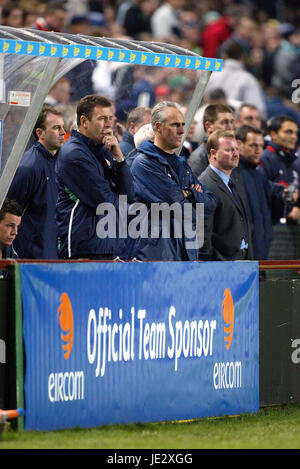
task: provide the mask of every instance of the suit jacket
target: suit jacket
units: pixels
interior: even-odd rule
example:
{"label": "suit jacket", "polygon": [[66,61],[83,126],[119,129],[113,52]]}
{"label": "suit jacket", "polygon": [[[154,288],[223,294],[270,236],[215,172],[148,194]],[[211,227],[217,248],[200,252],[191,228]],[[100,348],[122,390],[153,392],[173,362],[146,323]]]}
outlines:
{"label": "suit jacket", "polygon": [[240,247],[244,234],[245,226],[248,240],[248,254],[247,259],[253,259],[251,235],[251,229],[248,217],[247,210],[243,195],[239,186],[236,187],[240,197],[240,204],[236,199],[218,175],[209,167],[199,176],[199,181],[215,194],[217,199],[217,205],[214,214],[204,222],[205,236],[204,244],[200,251],[199,258],[203,260],[237,260],[239,257]]}

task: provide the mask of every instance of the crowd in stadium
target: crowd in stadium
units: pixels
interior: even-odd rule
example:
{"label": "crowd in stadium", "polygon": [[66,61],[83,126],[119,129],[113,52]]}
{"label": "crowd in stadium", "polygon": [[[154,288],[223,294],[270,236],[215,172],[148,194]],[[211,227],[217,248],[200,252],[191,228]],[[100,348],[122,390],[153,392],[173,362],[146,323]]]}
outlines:
{"label": "crowd in stadium", "polygon": [[[57,2],[20,0],[1,3],[2,25],[18,28],[24,27],[37,30],[171,43],[207,57],[224,59],[222,71],[212,73],[202,101],[181,149],[181,142],[184,132],[184,116],[199,78],[197,71],[147,67],[100,61],[87,61],[75,68],[55,84],[46,99],[46,104],[34,128],[35,144],[26,151],[8,193],[8,198],[19,202],[22,211],[11,207],[10,234],[4,226],[7,215],[0,212],[0,240],[2,247],[14,244],[15,251],[2,252],[2,257],[16,255],[22,258],[74,258],[113,259],[117,257],[142,260],[213,260],[268,259],[275,226],[283,222],[286,229],[297,227],[300,216],[299,190],[300,160],[298,155],[300,118],[298,89],[300,85],[300,7],[296,1],[198,1],[178,0],[81,1],[73,0]],[[192,207],[191,220],[192,232],[176,236],[176,215],[172,219],[170,240],[162,236],[162,225],[158,222],[159,237],[141,236],[126,243],[118,230],[113,242],[100,236],[101,220],[108,222],[104,213],[96,212],[102,201],[120,209],[120,195],[128,197],[128,203],[141,203],[149,209],[151,204],[166,203]],[[196,246],[190,241],[197,227],[197,202],[204,203],[204,241]],[[180,148],[180,158],[174,154]],[[1,237],[3,229],[7,240]]]}

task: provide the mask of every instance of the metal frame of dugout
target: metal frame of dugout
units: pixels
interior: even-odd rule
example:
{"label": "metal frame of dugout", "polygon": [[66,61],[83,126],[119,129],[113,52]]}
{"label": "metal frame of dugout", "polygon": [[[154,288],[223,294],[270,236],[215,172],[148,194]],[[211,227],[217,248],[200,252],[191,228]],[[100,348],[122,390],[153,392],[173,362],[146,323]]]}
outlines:
{"label": "metal frame of dugout", "polygon": [[[0,136],[1,140],[0,181],[0,205],[2,205],[21,159],[44,101],[51,87],[61,78],[75,67],[86,60],[103,60],[141,66],[165,67],[177,69],[188,69],[198,71],[199,76],[197,85],[195,89],[185,117],[186,125],[184,138],[186,137],[195,114],[201,102],[206,86],[213,71],[220,71],[222,67],[222,59],[215,59],[203,58],[195,53],[171,44],[152,42],[144,42],[126,39],[117,39],[66,34],[0,26],[0,120],[1,128]],[[17,104],[11,98],[11,92],[24,93]]]}

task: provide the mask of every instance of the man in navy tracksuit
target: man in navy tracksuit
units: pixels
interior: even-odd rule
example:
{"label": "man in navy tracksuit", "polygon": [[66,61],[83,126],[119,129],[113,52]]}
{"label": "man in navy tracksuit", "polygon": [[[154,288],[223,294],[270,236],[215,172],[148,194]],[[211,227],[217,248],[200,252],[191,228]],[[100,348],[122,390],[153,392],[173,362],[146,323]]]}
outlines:
{"label": "man in navy tracksuit", "polygon": [[249,220],[251,226],[251,230],[253,249],[253,258],[256,260],[268,260],[270,247],[273,236],[272,218],[279,218],[283,216],[284,210],[284,186],[276,185],[259,172],[258,168],[263,150],[264,144],[263,132],[257,128],[245,125],[239,128],[236,133],[236,138],[238,142],[240,154],[239,165],[243,180],[246,194],[246,198]]}
{"label": "man in navy tracksuit", "polygon": [[23,213],[21,226],[19,228],[19,233],[14,244],[14,248],[19,258],[36,259],[57,259],[57,238],[55,218],[55,209],[57,198],[57,188],[55,180],[55,164],[57,152],[64,143],[65,132],[63,118],[60,112],[51,106],[44,105],[36,123],[33,133],[37,141],[29,150],[25,152],[18,168],[7,195],[9,199],[15,200],[21,205]]}
{"label": "man in navy tracksuit", "polygon": [[[113,114],[111,102],[102,96],[88,95],[80,100],[77,109],[77,119],[78,131],[72,131],[71,136],[61,150],[56,167],[58,190],[58,199],[56,217],[58,232],[59,258],[111,259],[122,255],[126,239],[118,235],[119,219],[120,195],[126,196],[129,204],[134,198],[134,190],[133,179],[120,148],[117,138],[113,134],[112,128]],[[109,221],[105,212],[107,208],[113,216]],[[105,219],[109,226],[105,237]]]}
{"label": "man in navy tracksuit", "polygon": [[[291,116],[278,116],[271,119],[268,130],[271,140],[266,147],[262,155],[259,170],[267,179],[286,188],[289,184],[293,184],[299,187],[300,179],[300,160],[295,151],[297,143],[299,129],[296,121]],[[287,215],[287,223],[296,223],[296,220],[300,218],[300,200],[297,200],[293,208]],[[279,218],[275,218],[272,223],[278,222]]]}
{"label": "man in navy tracksuit", "polygon": [[154,132],[154,141],[144,141],[139,147],[139,152],[132,163],[131,170],[134,177],[136,189],[136,200],[146,205],[150,210],[148,233],[148,237],[141,237],[135,242],[134,256],[141,260],[163,260],[167,261],[180,260],[198,260],[199,248],[188,241],[192,238],[182,228],[182,234],[175,236],[175,228],[180,229],[185,220],[179,219],[175,214],[170,219],[170,231],[164,237],[162,222],[157,227],[157,236],[153,236],[153,211],[158,204],[165,204],[165,208],[162,212],[162,218],[166,220],[164,210],[170,215],[169,210],[173,203],[182,208],[184,213],[185,205],[188,204],[192,214],[192,221],[195,225],[195,207],[197,203],[204,203],[204,217],[211,216],[214,211],[216,203],[214,194],[201,185],[186,162],[184,157],[177,156],[174,152],[180,145],[184,132],[184,117],[174,102],[161,102],[152,109],[151,121]]}

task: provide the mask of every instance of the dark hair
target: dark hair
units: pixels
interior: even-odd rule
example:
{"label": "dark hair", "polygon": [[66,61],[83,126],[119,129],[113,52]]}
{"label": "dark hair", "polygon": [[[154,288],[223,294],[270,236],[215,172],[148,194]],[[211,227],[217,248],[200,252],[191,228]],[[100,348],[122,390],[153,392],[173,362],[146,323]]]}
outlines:
{"label": "dark hair", "polygon": [[38,128],[45,130],[45,124],[48,114],[53,114],[62,117],[62,113],[59,111],[54,107],[48,104],[44,104],[40,113],[37,120],[33,130],[33,135],[36,140],[37,140],[37,136],[36,131]]}
{"label": "dark hair", "polygon": [[9,213],[19,217],[22,216],[22,209],[18,202],[14,201],[16,200],[5,199],[5,200],[0,211],[0,221],[2,221],[5,217],[6,214]]}
{"label": "dark hair", "polygon": [[92,95],[88,95],[80,99],[80,100],[77,106],[77,124],[79,127],[80,123],[80,120],[81,116],[85,116],[89,121],[90,119],[94,109],[96,106],[101,106],[105,108],[110,107],[112,106],[112,102],[106,98],[105,97],[94,94]]}
{"label": "dark hair", "polygon": [[245,53],[243,47],[238,43],[233,40],[229,40],[223,52],[223,56],[227,57],[232,59],[239,60],[243,59],[245,57]]}
{"label": "dark hair", "polygon": [[263,136],[264,134],[262,130],[256,127],[251,126],[247,125],[244,125],[242,126],[236,130],[236,139],[241,141],[244,142],[248,139],[247,138],[248,133],[254,133],[258,135],[262,135]]}
{"label": "dark hair", "polygon": [[268,123],[268,132],[274,131],[276,134],[279,131],[283,123],[289,121],[287,122],[292,122],[296,124],[298,127],[298,124],[296,120],[292,117],[287,115],[280,115],[270,119],[270,120]]}
{"label": "dark hair", "polygon": [[12,1],[3,5],[1,12],[2,18],[4,19],[8,18],[13,10],[17,9],[22,11],[22,8],[18,4],[13,1]]}
{"label": "dark hair", "polygon": [[233,110],[232,109],[229,105],[225,105],[220,103],[221,104],[211,104],[206,107],[204,111],[203,118],[203,126],[205,126],[205,122],[209,121],[213,123],[217,120],[219,112],[220,113],[229,113],[233,114]]}
{"label": "dark hair", "polygon": [[67,12],[67,10],[63,3],[62,3],[59,1],[51,1],[53,2],[46,1],[48,2],[43,2],[46,3],[46,9],[44,15],[48,16],[47,15],[55,13],[57,10],[61,10],[65,12]]}

